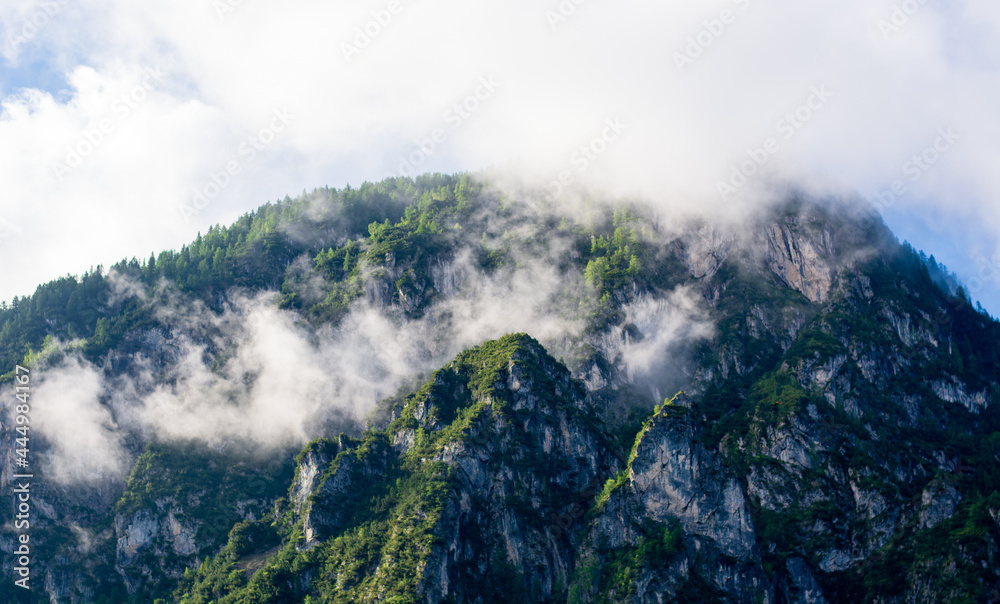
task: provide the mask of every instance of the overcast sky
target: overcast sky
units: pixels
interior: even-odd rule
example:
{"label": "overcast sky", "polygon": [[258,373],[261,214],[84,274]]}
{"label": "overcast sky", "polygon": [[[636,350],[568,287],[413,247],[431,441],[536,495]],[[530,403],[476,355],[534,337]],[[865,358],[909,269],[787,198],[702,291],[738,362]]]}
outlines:
{"label": "overcast sky", "polygon": [[[38,283],[132,256],[178,247],[215,223],[226,223],[263,203],[324,185],[340,187],[399,173],[474,170],[496,165],[546,185],[568,169],[574,180],[672,208],[727,210],[754,202],[765,183],[790,180],[818,192],[855,192],[876,201],[898,235],[950,265],[994,315],[1000,314],[1000,12],[995,0],[843,0],[836,2],[729,0],[653,3],[646,0],[461,0],[286,0],[1,0],[0,5],[0,300],[31,293]],[[583,144],[592,147],[583,172],[577,151]]]}

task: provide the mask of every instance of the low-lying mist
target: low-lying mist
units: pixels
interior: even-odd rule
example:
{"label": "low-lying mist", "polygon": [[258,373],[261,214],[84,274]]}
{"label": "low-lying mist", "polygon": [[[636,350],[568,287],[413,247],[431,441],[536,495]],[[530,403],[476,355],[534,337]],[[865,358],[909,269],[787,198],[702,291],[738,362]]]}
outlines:
{"label": "low-lying mist", "polygon": [[[172,442],[193,442],[215,448],[244,443],[263,451],[301,444],[320,436],[360,431],[380,399],[412,386],[465,349],[512,332],[527,332],[572,367],[587,344],[626,368],[629,380],[650,384],[650,394],[660,398],[662,387],[679,379],[670,360],[680,342],[709,335],[712,329],[689,292],[682,289],[663,299],[644,297],[625,307],[628,334],[620,329],[596,336],[585,333],[598,302],[596,292],[578,271],[566,269],[560,259],[568,250],[560,235],[523,229],[517,234],[498,232],[497,237],[532,242],[530,255],[515,245],[507,252],[512,260],[501,269],[486,271],[476,260],[472,245],[436,262],[431,270],[438,294],[418,318],[374,296],[361,296],[339,322],[315,328],[294,310],[278,308],[276,292],[229,291],[220,312],[163,280],[153,289],[121,275],[111,274],[114,302],[134,298],[152,309],[157,323],[135,336],[129,350],[98,365],[86,360],[75,342],[53,342],[37,372],[33,409],[36,434],[49,444],[42,454],[47,477],[66,485],[124,478],[139,444],[152,438]],[[301,259],[295,264],[301,288],[323,288],[309,263]]]}
{"label": "low-lying mist", "polygon": [[[65,485],[124,478],[141,446],[151,439],[220,448],[234,446],[264,452],[297,447],[316,437],[359,432],[369,423],[381,399],[413,388],[461,351],[512,332],[525,332],[538,340],[594,390],[616,383],[630,383],[644,405],[660,402],[692,382],[692,348],[715,334],[709,303],[696,281],[713,272],[731,248],[754,231],[752,224],[712,223],[704,219],[669,220],[643,204],[625,204],[616,209],[588,198],[553,202],[500,186],[483,190],[484,197],[467,233],[458,225],[449,227],[454,246],[423,261],[429,283],[426,300],[408,300],[391,285],[407,267],[363,266],[360,271],[363,291],[337,320],[317,322],[281,301],[284,292],[230,289],[211,304],[163,279],[154,288],[120,273],[109,274],[110,305],[131,301],[144,307],[154,319],[95,364],[85,358],[79,341],[53,342],[43,355],[34,381],[34,430],[49,445],[41,452],[48,477]],[[660,256],[674,254],[682,272],[696,279],[668,289],[632,289],[609,300],[580,268],[580,233],[571,224],[597,224],[610,233],[612,212],[616,224],[626,224],[636,239]],[[335,286],[305,254],[289,264],[286,285],[303,299],[322,300]],[[307,239],[318,237],[298,224],[280,226],[286,236]],[[504,261],[498,265],[483,264],[482,254],[490,250],[502,250]],[[309,211],[317,216],[331,213],[328,199],[317,198]],[[595,317],[613,307],[613,319],[595,323]],[[593,364],[599,356],[606,370]]]}

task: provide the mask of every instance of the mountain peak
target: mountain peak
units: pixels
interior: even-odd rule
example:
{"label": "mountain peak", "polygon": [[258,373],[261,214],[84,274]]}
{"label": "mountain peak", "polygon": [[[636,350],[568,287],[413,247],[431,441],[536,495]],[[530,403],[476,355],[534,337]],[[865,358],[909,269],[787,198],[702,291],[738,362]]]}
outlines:
{"label": "mountain peak", "polygon": [[[51,599],[70,602],[417,601],[421,602],[550,601],[904,602],[929,600],[928,590],[985,602],[1000,573],[990,553],[1000,547],[996,435],[1000,433],[1000,324],[978,310],[942,270],[850,203],[793,198],[743,222],[666,225],[642,204],[593,202],[579,214],[541,205],[468,176],[434,175],[318,192],[267,206],[182,248],[40,286],[35,295],[0,310],[0,358],[31,373],[31,451],[47,479],[31,485],[38,505],[36,572]],[[18,459],[17,405],[0,415],[0,458]]]}

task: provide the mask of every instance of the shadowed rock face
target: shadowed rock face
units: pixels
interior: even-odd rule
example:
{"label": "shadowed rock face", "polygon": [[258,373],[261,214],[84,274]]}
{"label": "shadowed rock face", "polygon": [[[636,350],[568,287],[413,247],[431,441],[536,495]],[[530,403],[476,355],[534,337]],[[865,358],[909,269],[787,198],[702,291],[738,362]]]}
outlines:
{"label": "shadowed rock face", "polygon": [[679,597],[684,585],[696,581],[704,581],[703,594],[715,593],[736,602],[775,602],[775,589],[761,567],[762,563],[748,503],[737,477],[725,467],[719,455],[701,446],[701,435],[687,408],[668,406],[649,421],[638,437],[632,459],[626,470],[627,478],[614,489],[597,517],[583,550],[594,549],[628,550],[630,544],[658,538],[649,526],[667,526],[674,521],[683,537],[669,563],[673,577],[668,581],[652,566],[635,569],[640,574],[634,596],[636,601],[657,601]]}
{"label": "shadowed rock face", "polygon": [[648,517],[663,522],[673,518],[678,519],[685,532],[711,539],[723,554],[744,562],[755,555],[756,541],[748,507],[740,483],[723,468],[717,455],[706,450],[697,442],[695,427],[685,419],[657,419],[651,428],[641,436],[630,471],[630,486]]}
{"label": "shadowed rock face", "polygon": [[807,564],[801,558],[793,557],[788,559],[786,567],[788,575],[787,584],[784,588],[784,592],[790,604],[827,604],[827,599],[823,596],[822,589],[816,581],[813,574]]}
{"label": "shadowed rock face", "polygon": [[816,239],[807,238],[793,232],[789,226],[775,224],[765,228],[762,233],[767,246],[766,251],[766,262],[769,268],[791,288],[801,293],[812,302],[820,304],[827,301],[834,276],[834,270],[830,264],[833,254],[831,236],[828,230],[818,233]]}

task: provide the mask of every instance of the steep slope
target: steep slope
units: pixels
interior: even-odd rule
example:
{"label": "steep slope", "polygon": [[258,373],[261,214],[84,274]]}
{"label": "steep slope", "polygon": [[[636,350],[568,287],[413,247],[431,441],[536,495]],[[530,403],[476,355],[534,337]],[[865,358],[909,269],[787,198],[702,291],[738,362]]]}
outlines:
{"label": "steep slope", "polygon": [[[368,432],[361,441],[316,441],[300,455],[296,478],[290,489],[290,507],[277,521],[290,528],[283,550],[244,588],[219,601],[240,602],[282,597],[294,602],[308,594],[316,602],[335,601],[494,601],[519,595],[528,601],[547,601],[563,593],[573,567],[575,537],[583,515],[604,479],[615,471],[619,462],[605,443],[581,386],[529,336],[515,334],[467,351],[436,373],[422,389],[394,403],[391,422],[384,430]],[[188,602],[208,601],[201,595],[220,592],[212,577],[227,577],[240,561],[224,554],[200,570],[196,579],[177,593]]]}

